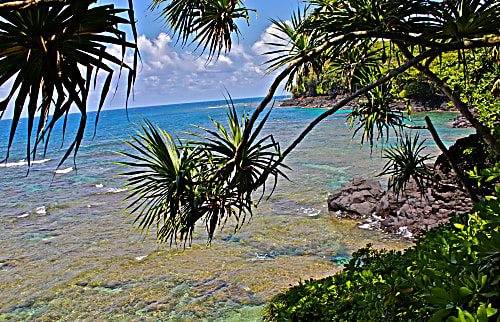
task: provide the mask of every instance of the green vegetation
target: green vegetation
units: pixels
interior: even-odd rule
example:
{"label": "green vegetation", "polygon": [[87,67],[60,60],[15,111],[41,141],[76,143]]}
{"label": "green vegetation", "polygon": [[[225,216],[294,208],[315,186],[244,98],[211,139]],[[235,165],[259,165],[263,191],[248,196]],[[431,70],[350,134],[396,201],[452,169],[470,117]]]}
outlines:
{"label": "green vegetation", "polygon": [[202,129],[206,135],[192,134],[195,139],[179,141],[178,146],[167,133],[147,121],[127,143],[140,154],[121,153],[134,161],[119,163],[135,169],[123,174],[127,179],[127,187],[131,187],[131,192],[126,201],[131,200],[125,211],[136,217],[133,223],[141,232],[147,232],[153,224],[161,228],[157,233],[157,238],[160,243],[178,244],[191,241],[194,225],[198,220],[203,219],[210,239],[217,227],[223,225],[232,217],[237,223],[236,229],[245,222],[247,214],[251,216],[254,203],[251,195],[261,187],[263,196],[266,187],[265,183],[261,181],[265,174],[274,176],[276,186],[278,176],[287,177],[281,170],[273,167],[274,161],[280,157],[279,145],[271,135],[258,139],[261,126],[246,143],[241,162],[236,169],[221,166],[229,162],[241,142],[243,132],[248,119],[246,114],[240,121],[233,105],[228,114],[228,128],[212,119],[215,129]]}
{"label": "green vegetation", "polygon": [[[384,172],[393,175],[392,186],[399,190],[412,178],[422,188],[430,176],[423,163],[428,156],[419,156],[422,144],[405,133],[406,129],[431,131],[434,141],[445,151],[428,118],[425,126],[417,126],[411,123],[411,109],[401,107],[398,100],[438,92],[446,96],[475,129],[496,159],[500,158],[499,122],[500,62],[500,2],[493,0],[309,0],[305,11],[294,14],[290,21],[272,20],[278,31],[268,70],[279,72],[262,102],[251,115],[245,115],[240,122],[234,109],[228,110],[229,129],[214,121],[215,130],[205,129],[206,135],[176,142],[148,121],[129,143],[138,155],[124,153],[132,160],[122,163],[132,168],[125,174],[130,189],[128,211],[140,231],[147,232],[154,226],[159,243],[188,243],[197,222],[201,221],[207,228],[209,242],[217,226],[223,226],[230,217],[236,218],[236,230],[262,197],[253,194],[264,187],[268,176],[278,179],[285,159],[320,122],[348,104],[358,101],[349,116],[351,125],[371,147],[395,134],[402,147],[393,147],[385,154],[389,160]],[[425,320],[474,321],[499,320],[500,207],[498,198],[487,197],[468,215],[455,218],[448,225],[432,230],[412,248],[403,253],[365,248],[355,253],[343,272],[324,280],[306,282],[275,299],[269,307],[267,318],[281,320]],[[15,104],[9,147],[16,131],[20,114],[27,107],[30,135],[37,110],[41,115],[34,147],[49,135],[55,124],[75,103],[82,115],[78,134],[62,161],[73,151],[77,152],[86,124],[86,99],[92,82],[99,70],[109,73],[101,94],[101,107],[113,74],[108,64],[115,64],[129,70],[129,90],[135,79],[135,66],[126,66],[122,59],[107,54],[107,45],[117,44],[124,50],[137,46],[126,41],[116,24],[134,24],[132,1],[125,19],[111,6],[90,7],[92,0],[62,0],[26,1],[0,0],[0,86],[14,77],[11,93],[0,104],[1,113],[12,100]],[[250,11],[242,0],[153,0],[151,7],[158,10],[182,45],[193,42],[212,59],[231,50],[231,34],[240,34],[235,21],[243,17],[247,22]],[[296,95],[340,91],[347,95],[311,122],[282,153],[272,136],[259,137],[272,109],[267,107],[282,82]],[[486,182],[498,177],[498,166],[491,171],[477,170],[472,175]],[[452,159],[447,158],[459,177],[463,177]],[[28,141],[28,158],[34,154]],[[55,114],[49,122],[50,111]]]}
{"label": "green vegetation", "polygon": [[[93,1],[80,0],[67,2],[61,1],[16,1],[2,0],[0,4],[0,87],[12,80],[10,92],[5,99],[0,100],[0,119],[10,102],[14,104],[14,109],[8,146],[10,150],[23,111],[28,111],[27,147],[27,162],[36,157],[37,147],[42,141],[47,148],[51,132],[58,121],[64,118],[63,135],[66,129],[66,118],[72,106],[76,105],[81,116],[79,126],[74,140],[61,160],[59,166],[66,160],[73,150],[76,155],[83,137],[87,122],[87,99],[92,87],[96,83],[99,72],[106,75],[104,84],[100,90],[100,103],[97,110],[100,112],[109,91],[114,74],[113,65],[120,66],[120,75],[122,70],[129,70],[127,100],[134,80],[138,54],[137,49],[132,67],[123,62],[126,49],[136,49],[136,44],[128,42],[123,31],[119,29],[119,25],[130,25],[135,34],[133,10],[114,9],[114,5],[89,6]],[[115,57],[108,52],[108,46],[117,45],[123,52],[123,57]],[[39,116],[34,144],[31,142],[34,123],[38,112]],[[100,114],[95,118],[97,123]]]}
{"label": "green vegetation", "polygon": [[[500,186],[497,186],[497,197],[489,197],[477,205],[469,214],[452,218],[450,222],[429,231],[425,237],[416,241],[415,245],[404,252],[396,251],[375,250],[368,246],[355,252],[343,271],[325,279],[305,281],[274,298],[267,308],[265,319],[271,321],[301,321],[305,320],[330,321],[420,321],[424,320],[439,321],[484,321],[500,319]],[[500,176],[500,163],[493,169],[483,172],[484,180],[490,180]]]}

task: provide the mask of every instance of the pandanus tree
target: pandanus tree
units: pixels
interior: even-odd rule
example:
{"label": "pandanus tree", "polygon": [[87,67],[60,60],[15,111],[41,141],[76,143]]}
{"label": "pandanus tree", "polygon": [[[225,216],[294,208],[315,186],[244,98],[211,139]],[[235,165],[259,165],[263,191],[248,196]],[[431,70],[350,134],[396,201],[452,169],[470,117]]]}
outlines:
{"label": "pandanus tree", "polygon": [[[431,122],[419,127],[409,123],[407,110],[398,110],[390,85],[394,78],[410,70],[418,70],[447,96],[471,124],[496,156],[500,157],[500,144],[492,128],[475,117],[458,89],[450,87],[440,75],[432,71],[430,66],[445,54],[454,52],[463,58],[465,53],[480,49],[497,48],[500,44],[500,2],[492,0],[308,0],[305,13],[297,13],[289,22],[274,20],[280,38],[268,68],[279,71],[266,96],[250,115],[239,122],[235,110],[229,112],[229,129],[215,122],[215,129],[206,129],[207,136],[181,140],[177,143],[161,130],[148,122],[129,142],[139,155],[126,154],[132,159],[125,163],[133,169],[125,174],[130,190],[128,210],[138,228],[144,231],[156,226],[159,242],[188,242],[197,222],[205,222],[210,241],[217,226],[224,225],[229,218],[235,218],[237,228],[255,204],[253,193],[264,187],[268,176],[276,178],[283,175],[281,170],[284,160],[317,124],[354,100],[359,101],[350,116],[354,127],[370,145],[379,140],[384,140],[393,129],[408,149],[417,152],[422,147],[413,139],[398,133],[403,128],[420,128],[433,129]],[[268,106],[281,82],[293,84],[298,75],[311,71],[321,73],[321,66],[332,66],[342,70],[351,93],[314,119],[283,152],[273,137],[259,137],[271,110]],[[208,52],[210,59],[231,51],[232,35],[239,35],[236,19],[248,19],[251,12],[242,0],[153,0],[151,7],[159,12],[182,46],[194,42],[202,52]],[[87,75],[76,74],[76,80],[60,80],[63,70],[51,76],[27,74],[14,83],[20,90],[16,98],[17,111],[23,108],[23,99],[30,93],[29,111],[36,110],[36,88],[43,88],[52,82],[60,97],[54,105],[61,116],[73,102],[80,107],[85,120],[85,100],[92,69],[106,70],[101,61],[116,62],[100,53],[107,51],[94,43],[118,43],[122,48],[135,47],[118,36],[112,41],[93,29],[92,51],[83,49],[75,59],[87,68]],[[84,27],[85,15],[90,9],[85,1],[41,1],[20,1],[26,6],[17,11],[8,9],[18,1],[0,1],[1,14],[9,29],[20,19],[14,17],[45,8],[51,16],[59,16],[53,8],[70,15],[67,19],[68,28],[57,28],[55,39],[62,39],[66,45],[79,40],[71,37]],[[386,171],[396,176],[394,187],[402,187],[403,180],[428,175],[422,159],[415,155],[410,160],[396,151]],[[45,54],[48,41],[43,41],[33,48],[8,38],[4,38],[1,56],[2,84],[17,73],[7,62],[20,47],[24,50],[23,59],[32,58],[31,53]],[[51,59],[52,70],[76,64],[70,61],[66,65]],[[55,57],[70,57],[75,51],[64,52],[60,49]],[[51,123],[46,128],[43,121],[38,133],[50,133]],[[129,85],[133,82],[135,67],[119,64],[131,70]],[[134,23],[132,16],[128,19],[106,21]],[[8,37],[13,30],[5,30],[2,37]],[[65,29],[69,35],[58,38]],[[121,35],[117,29],[112,29],[114,35]],[[7,101],[17,94],[13,90]],[[41,111],[49,100],[43,100]],[[52,42],[53,36],[42,37]],[[466,60],[462,59],[458,62],[464,66]],[[75,141],[78,147],[80,134]],[[31,41],[32,47],[39,42]]]}
{"label": "pandanus tree", "polygon": [[[181,141],[178,155],[185,149],[197,149],[205,166],[196,165],[186,179],[196,192],[214,189],[224,195],[217,195],[220,202],[210,205],[219,207],[216,222],[221,225],[234,213],[223,209],[239,208],[239,212],[251,212],[253,192],[257,191],[270,175],[276,178],[282,174],[280,169],[284,160],[317,124],[354,100],[359,100],[350,116],[352,126],[372,147],[377,140],[386,140],[390,131],[396,133],[404,148],[389,150],[386,156],[391,160],[383,171],[393,176],[391,186],[397,190],[403,189],[406,181],[413,178],[421,189],[430,176],[424,162],[429,156],[419,156],[423,145],[417,141],[418,136],[403,135],[401,129],[433,129],[430,119],[427,126],[417,126],[409,122],[409,111],[394,103],[396,97],[390,84],[394,78],[411,69],[417,69],[439,88],[471,123],[496,156],[500,156],[500,145],[491,128],[479,121],[471,112],[472,107],[463,102],[461,96],[428,67],[445,53],[456,52],[463,55],[467,51],[500,46],[500,4],[496,1],[462,0],[435,1],[371,0],[310,0],[305,13],[297,12],[290,21],[274,20],[277,39],[269,53],[273,55],[269,62],[269,70],[279,72],[271,86],[267,95],[238,130],[238,140],[232,140],[231,146],[220,158],[220,147],[226,145],[228,137],[210,132],[212,136],[204,141]],[[252,163],[248,163],[247,151],[251,149],[270,112],[268,106],[280,83],[284,82],[289,86],[297,80],[297,76],[310,72],[322,73],[321,66],[333,66],[342,72],[350,93],[310,123],[287,148],[281,151],[273,140],[257,149]],[[183,44],[191,40],[212,55],[218,55],[221,51],[230,49],[229,34],[235,24],[231,20],[249,14],[242,1],[227,1],[223,7],[219,6],[222,1],[174,1],[154,1],[154,8],[164,7],[161,11],[172,32],[177,35]],[[169,230],[169,240],[186,239],[186,235],[177,231],[192,231],[196,222],[203,218],[206,223],[212,222],[213,212],[171,212],[178,206],[168,201],[159,201],[160,195],[140,190],[150,185],[148,178],[140,177],[142,171],[127,174],[132,193],[130,197],[147,205],[160,205],[166,210],[151,219],[141,209],[128,207],[140,229],[149,229],[152,225]],[[239,182],[237,178],[247,178],[249,169],[257,170],[255,178],[250,185]],[[230,191],[236,181],[245,191],[244,196]],[[140,136],[152,136],[157,130],[149,127]],[[211,224],[206,224],[210,241],[215,230]],[[219,15],[211,17],[211,8],[218,6]],[[233,133],[216,124],[220,133]],[[140,142],[142,147],[151,145],[148,139]],[[148,165],[130,162],[134,168]],[[233,111],[229,118],[231,124],[236,117]],[[245,203],[244,208],[235,202],[243,199]],[[182,229],[172,228],[173,223],[179,224]],[[235,217],[238,228],[240,215]],[[265,110],[267,115],[258,122]],[[209,202],[209,193],[204,201]],[[166,240],[159,234],[160,241]]]}
{"label": "pandanus tree", "polygon": [[[132,85],[135,81],[138,52],[135,42],[127,41],[125,31],[120,29],[120,25],[129,25],[136,38],[132,0],[129,9],[117,9],[112,5],[92,5],[94,1],[86,0],[64,1],[58,0],[21,1],[1,0],[0,5],[0,86],[10,86],[10,93],[0,101],[0,119],[9,105],[13,104],[13,115],[8,146],[10,150],[21,116],[27,112],[28,122],[26,158],[28,162],[36,157],[37,148],[43,141],[46,149],[52,129],[59,120],[64,119],[63,133],[66,128],[66,119],[71,108],[76,107],[80,114],[80,123],[73,141],[62,158],[60,164],[66,160],[73,150],[76,155],[83,137],[87,122],[87,99],[93,87],[97,87],[98,82],[103,81],[99,86],[100,98],[98,109],[100,111],[109,92],[113,76],[120,77],[122,70],[128,70],[128,81],[127,100],[131,92]],[[133,63],[129,64],[125,63],[125,55],[127,48],[135,51]],[[110,46],[118,46],[123,54],[117,57],[110,53]],[[33,142],[31,142],[35,119],[39,116]],[[96,124],[99,117],[97,113]]]}

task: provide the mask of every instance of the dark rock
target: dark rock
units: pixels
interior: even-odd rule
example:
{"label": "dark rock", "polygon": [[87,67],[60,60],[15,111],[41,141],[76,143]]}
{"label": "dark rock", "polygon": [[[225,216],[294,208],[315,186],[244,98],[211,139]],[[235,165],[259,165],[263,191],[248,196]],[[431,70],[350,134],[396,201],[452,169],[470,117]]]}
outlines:
{"label": "dark rock", "polygon": [[448,221],[449,216],[452,212],[463,213],[471,209],[472,205],[471,201],[463,191],[457,189],[440,191],[435,189],[426,189],[427,194],[422,196],[416,185],[410,182],[402,195],[396,197],[392,191],[384,192],[379,182],[357,178],[351,183],[345,183],[328,198],[328,204],[329,210],[339,212],[340,216],[355,219],[371,219],[361,227],[372,229],[380,229],[387,232],[404,237],[411,238],[416,235],[423,234],[426,230],[437,226]]}
{"label": "dark rock", "polygon": [[379,200],[383,195],[383,190],[381,187],[379,182],[367,180],[362,178],[354,178],[352,183],[342,183],[340,188],[333,192],[328,199],[328,207],[330,211],[342,211],[341,216],[352,218],[367,218],[374,212]]}
{"label": "dark rock", "polygon": [[113,280],[115,281],[106,281],[101,284],[102,287],[107,288],[114,289],[120,287],[123,283],[119,281]]}
{"label": "dark rock", "polygon": [[354,177],[353,180],[352,184],[355,186],[358,186],[366,182],[366,180],[360,177]]}
{"label": "dark rock", "polygon": [[[452,213],[461,214],[470,211],[473,205],[468,195],[462,190],[454,172],[450,167],[447,160],[442,155],[437,158],[434,166],[435,172],[439,185],[425,189],[424,195],[421,194],[416,184],[412,182],[408,183],[401,195],[397,196],[391,191],[384,192],[379,182],[357,177],[353,179],[352,183],[346,182],[328,198],[328,209],[337,212],[340,216],[355,219],[369,219],[360,226],[369,229],[379,229],[386,232],[410,238],[416,235],[421,235],[427,230],[449,221],[449,217]],[[455,144],[449,148],[450,153],[459,165],[460,169],[463,173],[473,170],[476,165],[479,169],[491,167],[498,161],[489,156],[488,151],[477,135],[473,135],[458,140]],[[482,185],[476,192],[481,195],[491,195],[495,185],[499,184],[500,179]],[[470,182],[472,186],[477,186],[477,182]]]}
{"label": "dark rock", "polygon": [[370,216],[373,212],[375,207],[375,203],[370,203],[372,202],[364,201],[366,202],[358,203],[354,203],[349,207],[349,211],[352,212],[356,213],[362,217],[365,218]]}
{"label": "dark rock", "polygon": [[[301,97],[289,99],[281,101],[280,106],[285,107],[293,107],[316,108],[330,108],[334,106],[342,99],[347,96],[338,93],[334,95],[325,95],[310,97]],[[409,100],[412,112],[446,111],[451,111],[455,110],[454,105],[448,105],[448,99],[442,95],[436,94],[434,95],[414,97]],[[353,101],[347,104],[344,108],[352,108],[360,103],[358,99],[354,99]],[[406,109],[406,101],[402,100],[397,103],[397,108],[402,110]]]}
{"label": "dark rock", "polygon": [[[458,139],[453,145],[449,147],[449,153],[458,166],[460,170],[464,174],[472,170],[476,167],[480,170],[493,167],[498,160],[490,156],[486,145],[477,134],[473,134],[466,137]],[[462,186],[454,176],[454,173],[449,163],[444,155],[439,155],[436,160],[434,166],[440,179],[440,182],[448,184],[450,186]],[[498,179],[487,183],[483,183],[481,187],[477,187],[477,182],[466,175],[466,179],[470,186],[474,188],[476,193],[483,196],[494,194],[494,185],[500,183]],[[445,185],[440,189],[443,191],[447,189]],[[445,198],[450,197],[447,194]]]}

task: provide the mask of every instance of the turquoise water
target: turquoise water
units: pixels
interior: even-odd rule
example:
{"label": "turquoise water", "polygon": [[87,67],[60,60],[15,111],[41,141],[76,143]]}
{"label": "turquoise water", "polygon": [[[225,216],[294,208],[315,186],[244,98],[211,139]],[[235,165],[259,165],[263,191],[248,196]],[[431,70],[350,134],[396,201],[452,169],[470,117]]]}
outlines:
{"label": "turquoise water", "polygon": [[[0,320],[92,320],[146,321],[159,319],[181,321],[218,320],[225,321],[258,320],[266,302],[275,294],[304,279],[324,277],[338,270],[353,251],[369,242],[378,247],[405,248],[409,243],[391,239],[382,233],[358,229],[356,221],[339,219],[326,211],[326,195],[354,176],[375,177],[384,164],[379,150],[360,149],[357,138],[353,142],[345,122],[345,111],[326,120],[292,153],[286,163],[293,169],[287,172],[291,181],[281,180],[273,196],[259,205],[251,221],[235,234],[230,224],[217,233],[211,247],[206,246],[204,227],[200,227],[193,241],[193,246],[186,249],[160,249],[154,240],[154,236],[139,236],[124,219],[120,203],[126,195],[120,178],[115,176],[124,169],[112,163],[122,158],[112,151],[127,151],[127,146],[119,141],[133,131],[133,124],[145,117],[167,130],[170,134],[179,136],[193,124],[210,127],[209,115],[218,120],[224,120],[225,110],[223,102],[194,103],[129,109],[129,120],[124,110],[102,111],[95,138],[91,124],[76,160],[76,168],[70,159],[53,175],[62,154],[60,132],[54,131],[47,156],[39,155],[28,176],[24,156],[26,139],[19,133],[7,164],[0,165],[0,243]],[[319,109],[275,108],[265,130],[275,135],[284,149],[308,122],[325,110]],[[471,131],[450,129],[447,120],[455,115],[448,113],[432,113],[432,118],[446,144]],[[6,155],[9,121],[0,121],[0,155]],[[258,100],[236,100],[239,111],[251,110]],[[69,128],[74,128],[78,119],[76,115],[69,115]],[[71,140],[72,134],[69,130],[65,139],[67,145]],[[22,119],[19,129],[25,128],[26,124]]]}

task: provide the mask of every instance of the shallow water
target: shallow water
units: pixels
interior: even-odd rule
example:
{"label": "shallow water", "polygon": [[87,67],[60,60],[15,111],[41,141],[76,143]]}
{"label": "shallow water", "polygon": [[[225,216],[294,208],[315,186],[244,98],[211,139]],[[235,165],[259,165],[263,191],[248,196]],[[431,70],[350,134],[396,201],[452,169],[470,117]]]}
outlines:
{"label": "shallow water", "polygon": [[[301,280],[327,276],[338,270],[354,250],[371,242],[375,247],[405,248],[409,242],[391,239],[382,233],[358,229],[356,221],[339,219],[327,212],[326,199],[329,193],[354,176],[374,177],[383,166],[379,150],[360,149],[356,139],[351,143],[351,135],[345,124],[345,114],[331,117],[320,125],[288,159],[290,181],[281,180],[272,198],[262,201],[251,220],[237,233],[229,222],[207,248],[204,227],[199,227],[191,248],[170,250],[159,248],[152,235],[144,237],[130,230],[130,225],[121,214],[123,206],[119,204],[126,195],[120,178],[114,177],[124,169],[112,163],[122,158],[111,151],[127,149],[119,140],[133,131],[131,123],[139,121],[141,114],[173,134],[189,129],[190,122],[210,127],[208,115],[220,120],[226,113],[220,102],[206,102],[129,110],[130,123],[123,110],[104,111],[101,116],[96,137],[92,139],[93,129],[89,126],[88,135],[78,155],[76,167],[69,161],[53,176],[62,153],[58,150],[62,138],[54,132],[48,156],[39,155],[28,176],[23,158],[25,138],[18,136],[7,165],[0,166],[0,193],[2,197],[0,212],[0,319],[15,320],[110,320],[141,321],[156,320],[197,321],[201,320],[248,321],[259,320],[266,302],[274,295]],[[284,148],[309,121],[324,110],[317,109],[275,108],[266,130],[273,133]],[[433,118],[444,141],[449,142],[471,131],[448,129],[446,120],[454,116],[447,113],[433,113]],[[0,120],[0,154],[5,155],[9,122]],[[238,101],[240,108],[251,106],[255,101]],[[78,121],[70,116],[70,127]],[[71,133],[67,133],[66,142],[71,141]]]}

